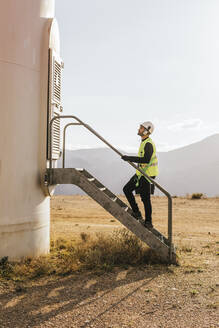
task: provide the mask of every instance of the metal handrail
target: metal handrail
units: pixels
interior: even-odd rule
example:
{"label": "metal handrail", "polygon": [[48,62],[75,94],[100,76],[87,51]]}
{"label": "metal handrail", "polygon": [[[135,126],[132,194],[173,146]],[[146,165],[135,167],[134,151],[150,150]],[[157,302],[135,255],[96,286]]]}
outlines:
{"label": "metal handrail", "polygon": [[65,168],[65,147],[66,131],[67,127],[69,126],[82,125],[79,123],[68,123],[70,124],[66,124],[63,131],[63,156],[62,167]]}
{"label": "metal handrail", "polygon": [[[73,123],[66,125],[66,129],[68,125],[82,125],[92,133],[95,135],[108,146],[115,152],[120,156],[124,155],[120,152],[108,142],[93,129],[88,125],[82,121],[77,117],[72,115],[61,115],[57,117],[53,117],[49,123],[49,137],[50,135],[49,142],[49,169],[52,169],[52,125],[55,120],[63,118],[70,118],[75,120],[79,123]],[[128,161],[129,164],[140,172],[150,181],[163,193],[167,196],[168,200],[168,239],[170,250],[170,260],[172,260],[172,198],[170,194],[161,186],[153,179],[149,176],[140,168],[136,165]]]}

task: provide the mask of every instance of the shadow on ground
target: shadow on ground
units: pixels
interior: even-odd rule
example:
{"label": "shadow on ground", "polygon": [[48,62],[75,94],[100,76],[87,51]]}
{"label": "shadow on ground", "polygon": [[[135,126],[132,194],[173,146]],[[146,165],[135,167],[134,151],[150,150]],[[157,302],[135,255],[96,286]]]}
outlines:
{"label": "shadow on ground", "polygon": [[163,266],[155,267],[150,267],[142,269],[137,268],[133,268],[126,270],[117,269],[116,272],[99,275],[91,273],[78,274],[66,277],[57,277],[49,281],[42,280],[34,283],[34,285],[26,287],[22,286],[17,286],[14,291],[7,292],[0,295],[0,328],[11,327],[15,328],[34,327],[45,324],[57,315],[61,315],[72,311],[72,324],[74,319],[74,312],[79,312],[81,308],[104,298],[116,288],[138,282],[137,287],[130,289],[127,288],[126,292],[122,294],[121,298],[113,303],[98,314],[93,312],[92,319],[81,322],[81,327],[87,327],[91,324],[95,323],[96,320],[132,295],[140,289],[148,284],[158,276],[168,272],[168,267]]}

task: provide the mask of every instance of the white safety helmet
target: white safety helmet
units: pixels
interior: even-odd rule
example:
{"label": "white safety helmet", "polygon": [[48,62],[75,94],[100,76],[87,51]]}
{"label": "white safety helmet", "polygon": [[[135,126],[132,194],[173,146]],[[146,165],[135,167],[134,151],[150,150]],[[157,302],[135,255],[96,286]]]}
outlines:
{"label": "white safety helmet", "polygon": [[154,129],[154,124],[153,126],[152,122],[148,121],[144,122],[139,124],[145,128],[145,130],[143,134],[145,135],[153,133]]}

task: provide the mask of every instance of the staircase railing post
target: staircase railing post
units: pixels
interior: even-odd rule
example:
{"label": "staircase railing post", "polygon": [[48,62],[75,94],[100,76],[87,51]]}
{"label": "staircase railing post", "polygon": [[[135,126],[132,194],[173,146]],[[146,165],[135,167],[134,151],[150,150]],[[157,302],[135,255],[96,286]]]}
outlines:
{"label": "staircase railing post", "polygon": [[169,250],[169,257],[171,263],[172,260],[172,250],[173,252],[172,247],[172,198],[170,197],[168,197],[168,240],[170,249]]}
{"label": "staircase railing post", "polygon": [[65,168],[65,149],[66,151],[65,147],[66,141],[65,143],[66,137],[66,131],[69,126],[82,125],[79,123],[69,123],[65,125],[63,131],[63,156],[62,167]]}

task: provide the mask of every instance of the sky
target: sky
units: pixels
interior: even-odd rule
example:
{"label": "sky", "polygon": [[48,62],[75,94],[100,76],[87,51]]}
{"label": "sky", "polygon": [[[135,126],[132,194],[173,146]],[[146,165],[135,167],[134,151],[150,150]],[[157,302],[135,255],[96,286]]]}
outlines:
{"label": "sky", "polygon": [[[125,152],[137,152],[140,140],[137,132],[140,122],[151,121],[155,127],[152,137],[159,151],[169,151],[198,141],[218,132],[219,124],[219,0],[79,0],[56,0],[56,16],[59,25],[61,44],[61,56],[65,64],[63,75],[63,102],[65,115],[75,115],[93,128],[115,147],[121,149]],[[83,128],[75,126],[68,128],[67,137],[67,148],[74,149],[104,147],[105,145]]]}

